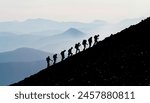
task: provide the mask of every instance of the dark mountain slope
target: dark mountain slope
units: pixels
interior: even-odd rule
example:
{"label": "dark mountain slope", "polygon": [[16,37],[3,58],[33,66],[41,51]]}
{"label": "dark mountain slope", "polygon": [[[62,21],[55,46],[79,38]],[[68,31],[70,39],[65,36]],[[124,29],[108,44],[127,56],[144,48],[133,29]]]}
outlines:
{"label": "dark mountain slope", "polygon": [[118,33],[107,38],[91,48],[61,62],[55,65],[43,70],[40,72],[18,83],[12,85],[150,85],[150,45],[149,47],[150,41],[150,18],[147,18],[147,19],[136,25],[126,29]]}

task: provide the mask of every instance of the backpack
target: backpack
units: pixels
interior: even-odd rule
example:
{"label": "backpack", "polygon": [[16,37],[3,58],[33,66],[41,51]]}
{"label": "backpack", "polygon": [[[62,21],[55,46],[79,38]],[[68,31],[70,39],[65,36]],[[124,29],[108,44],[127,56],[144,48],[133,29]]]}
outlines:
{"label": "backpack", "polygon": [[83,40],[82,44],[85,45],[86,44],[86,40]]}

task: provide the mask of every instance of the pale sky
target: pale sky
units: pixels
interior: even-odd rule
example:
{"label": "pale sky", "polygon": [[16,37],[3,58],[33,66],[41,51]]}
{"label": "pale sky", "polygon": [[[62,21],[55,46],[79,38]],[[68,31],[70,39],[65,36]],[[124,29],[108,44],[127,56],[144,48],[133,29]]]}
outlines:
{"label": "pale sky", "polygon": [[116,21],[128,18],[133,18],[146,17],[150,16],[150,0],[0,0],[0,21],[20,20],[32,19],[37,18],[42,18],[54,20],[59,21],[75,21],[90,22],[94,20],[101,20],[112,21]]}

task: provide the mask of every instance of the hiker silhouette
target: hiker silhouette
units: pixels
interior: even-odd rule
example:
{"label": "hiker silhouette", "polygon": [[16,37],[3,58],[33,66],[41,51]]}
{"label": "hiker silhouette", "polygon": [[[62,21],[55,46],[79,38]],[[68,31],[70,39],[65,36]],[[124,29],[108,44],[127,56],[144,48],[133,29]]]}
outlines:
{"label": "hiker silhouette", "polygon": [[57,56],[57,54],[54,54],[53,57],[53,64],[56,64]]}
{"label": "hiker silhouette", "polygon": [[92,45],[92,38],[91,36],[88,40],[89,45],[89,49]]}
{"label": "hiker silhouette", "polygon": [[72,51],[73,47],[71,47],[68,51],[68,57],[72,56],[73,55]]}
{"label": "hiker silhouette", "polygon": [[53,61],[49,58],[51,57],[49,55],[46,59],[47,63],[47,67],[51,66],[50,65],[50,61]]}
{"label": "hiker silhouette", "polygon": [[80,52],[79,46],[80,48],[81,44],[80,43],[76,43],[78,44],[75,44],[76,54]]}
{"label": "hiker silhouette", "polygon": [[63,61],[65,58],[65,51],[67,50],[65,50],[60,53],[62,58],[61,60]]}
{"label": "hiker silhouette", "polygon": [[88,45],[87,42],[87,40],[83,40],[82,45],[84,46],[83,50],[87,49],[86,48],[86,45]]}
{"label": "hiker silhouette", "polygon": [[95,35],[94,38],[94,45],[96,45],[98,43],[99,35]]}

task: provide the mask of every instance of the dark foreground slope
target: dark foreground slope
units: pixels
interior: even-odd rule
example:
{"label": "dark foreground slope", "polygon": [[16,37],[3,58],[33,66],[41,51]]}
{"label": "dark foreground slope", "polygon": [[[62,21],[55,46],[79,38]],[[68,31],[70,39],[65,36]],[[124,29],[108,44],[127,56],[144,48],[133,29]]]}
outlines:
{"label": "dark foreground slope", "polygon": [[150,18],[149,18],[136,25],[131,27],[120,32],[115,35],[111,36],[100,42],[95,46],[72,57],[67,59],[64,61],[46,69],[45,69],[38,73],[18,83],[12,85],[34,85],[32,86],[39,85],[37,86],[44,85],[98,85],[150,85]]}

